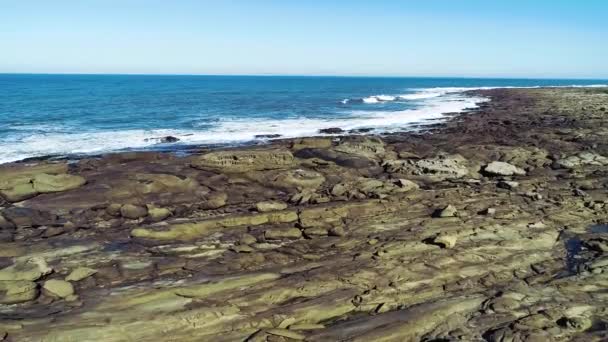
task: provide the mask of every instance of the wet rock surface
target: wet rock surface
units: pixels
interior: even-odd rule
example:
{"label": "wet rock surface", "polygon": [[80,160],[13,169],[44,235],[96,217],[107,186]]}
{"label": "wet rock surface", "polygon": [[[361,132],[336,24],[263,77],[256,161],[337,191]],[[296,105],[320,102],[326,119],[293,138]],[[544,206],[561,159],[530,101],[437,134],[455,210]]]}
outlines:
{"label": "wet rock surface", "polygon": [[475,111],[455,117],[429,131],[381,136],[350,136],[276,140],[266,146],[197,152],[185,158],[156,152],[114,154],[71,162],[14,163],[0,166],[0,245],[0,337],[10,341],[539,341],[602,341],[608,339],[608,170],[608,135],[606,111],[608,91],[604,89],[488,89],[478,93],[493,99]]}

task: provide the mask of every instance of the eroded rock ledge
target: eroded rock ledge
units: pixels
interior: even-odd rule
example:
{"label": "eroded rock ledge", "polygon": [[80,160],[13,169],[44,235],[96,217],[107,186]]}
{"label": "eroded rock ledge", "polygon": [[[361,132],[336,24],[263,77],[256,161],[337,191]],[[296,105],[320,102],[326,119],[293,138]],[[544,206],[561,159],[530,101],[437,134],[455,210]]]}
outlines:
{"label": "eroded rock ledge", "polygon": [[278,140],[268,146],[208,151],[181,158],[161,153],[126,153],[81,160],[75,163],[52,162],[0,165],[0,337],[13,341],[372,341],[600,341],[608,338],[608,175],[608,90],[598,89],[515,89],[482,91],[493,100],[480,109],[419,134]]}

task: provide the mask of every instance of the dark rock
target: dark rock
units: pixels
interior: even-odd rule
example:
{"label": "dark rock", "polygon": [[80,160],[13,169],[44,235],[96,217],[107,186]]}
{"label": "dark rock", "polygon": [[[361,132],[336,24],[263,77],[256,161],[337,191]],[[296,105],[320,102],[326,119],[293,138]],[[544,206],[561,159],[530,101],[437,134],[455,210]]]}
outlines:
{"label": "dark rock", "polygon": [[180,141],[180,139],[176,137],[172,136],[166,136],[164,137],[150,138],[146,138],[145,140],[146,142],[153,141],[157,141],[157,143],[174,143]]}
{"label": "dark rock", "polygon": [[253,136],[257,139],[270,139],[277,138],[281,137],[281,134],[262,134],[258,135]]}
{"label": "dark rock", "polygon": [[47,225],[53,225],[57,220],[57,216],[50,213],[37,210],[29,208],[15,207],[11,207],[4,210],[2,214],[6,219],[14,224],[17,228],[24,227],[35,227]]}
{"label": "dark rock", "polygon": [[377,166],[377,162],[373,160],[363,157],[354,156],[343,153],[339,153],[331,150],[325,149],[320,149],[306,148],[298,151],[294,154],[296,157],[304,159],[316,158],[328,161],[334,162],[341,166],[353,168],[365,168]]}
{"label": "dark rock", "polygon": [[346,132],[343,129],[335,127],[331,127],[333,128],[320,129],[319,132],[319,133],[324,134],[338,134]]}

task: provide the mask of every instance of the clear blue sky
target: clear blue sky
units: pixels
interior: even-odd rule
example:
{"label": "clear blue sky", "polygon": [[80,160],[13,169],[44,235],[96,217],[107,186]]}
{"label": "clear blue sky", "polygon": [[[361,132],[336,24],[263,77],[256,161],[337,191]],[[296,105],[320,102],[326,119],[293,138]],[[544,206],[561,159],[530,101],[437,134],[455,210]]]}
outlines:
{"label": "clear blue sky", "polygon": [[608,78],[608,1],[604,0],[383,0],[369,1],[293,0],[220,0],[214,1],[170,0],[4,0],[0,6],[0,72],[91,73],[246,74],[384,75],[472,76]]}

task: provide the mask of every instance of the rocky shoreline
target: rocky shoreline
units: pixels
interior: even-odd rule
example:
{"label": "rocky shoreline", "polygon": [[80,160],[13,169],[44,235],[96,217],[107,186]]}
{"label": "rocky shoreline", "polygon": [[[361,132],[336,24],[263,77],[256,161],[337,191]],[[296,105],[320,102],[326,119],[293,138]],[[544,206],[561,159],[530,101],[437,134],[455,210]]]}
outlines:
{"label": "rocky shoreline", "polygon": [[607,88],[548,88],[544,89],[495,89],[476,92],[492,99],[471,113],[455,116],[420,133],[371,136],[316,137],[273,141],[268,145],[204,151],[183,157],[161,152],[121,153],[67,163],[46,161],[0,165],[0,337],[10,341],[382,341],[601,341],[608,338],[608,96]]}

